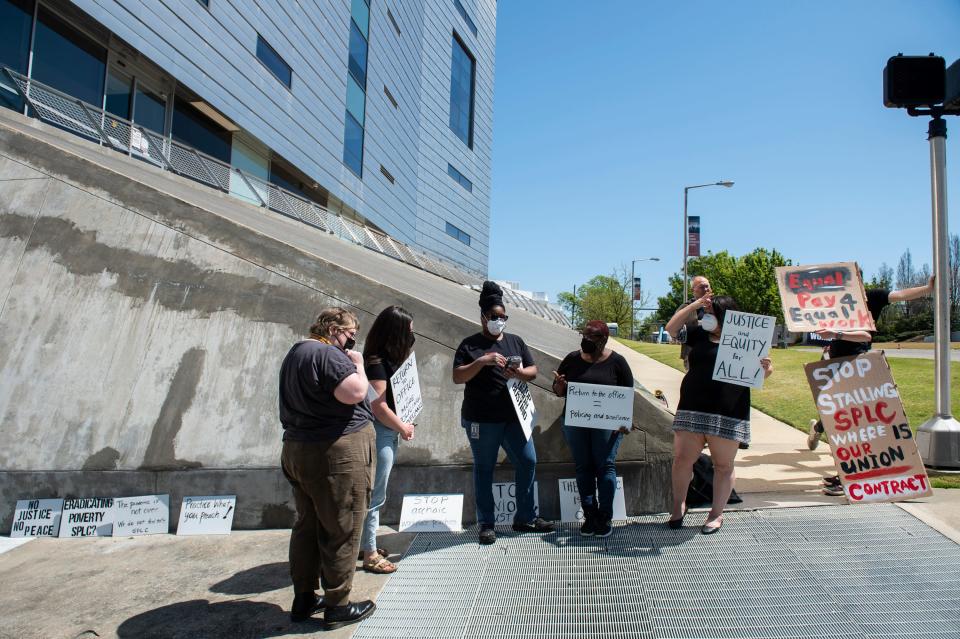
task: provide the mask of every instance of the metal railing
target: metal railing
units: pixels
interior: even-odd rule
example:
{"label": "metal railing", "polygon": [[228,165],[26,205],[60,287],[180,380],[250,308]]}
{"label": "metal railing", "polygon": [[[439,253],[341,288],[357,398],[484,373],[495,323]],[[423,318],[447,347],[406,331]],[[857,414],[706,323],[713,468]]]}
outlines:
{"label": "metal railing", "polygon": [[[335,236],[462,285],[479,288],[481,278],[398,241],[376,230],[347,218],[301,196],[165,136],[4,67],[3,72],[37,117],[63,129],[124,154],[294,219]],[[566,326],[571,325],[563,314],[545,304],[523,298],[522,308],[534,314]]]}

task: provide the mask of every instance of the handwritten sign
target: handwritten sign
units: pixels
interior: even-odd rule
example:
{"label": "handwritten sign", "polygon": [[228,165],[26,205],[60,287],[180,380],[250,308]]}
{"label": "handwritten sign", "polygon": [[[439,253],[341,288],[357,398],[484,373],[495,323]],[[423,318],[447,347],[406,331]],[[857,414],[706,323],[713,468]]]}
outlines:
{"label": "handwritten sign", "polygon": [[851,503],[892,502],[933,495],[930,484],[905,414],[898,390],[883,352],[871,352],[857,356],[811,362],[805,365],[806,374],[827,436],[831,445],[837,470],[847,497]]}
{"label": "handwritten sign", "polygon": [[807,332],[821,329],[844,330],[875,330],[874,320],[866,304],[865,294],[859,273],[859,268],[855,262],[829,264],[776,267],[776,276],[786,323],[788,330],[795,332]]}
{"label": "handwritten sign", "polygon": [[569,382],[567,388],[565,424],[571,426],[616,430],[623,426],[630,428],[632,423],[634,394],[632,388],[626,387]]}
{"label": "handwritten sign", "polygon": [[[583,512],[577,484],[575,479],[559,479],[559,495],[561,510],[561,522],[583,522],[585,518]],[[625,502],[623,490],[623,478],[618,476],[616,490],[613,502],[613,520],[623,520],[627,518],[625,507]]]}
{"label": "handwritten sign", "polygon": [[195,496],[183,498],[176,535],[230,534],[236,503],[236,496]]}
{"label": "handwritten sign", "polygon": [[536,411],[531,392],[527,383],[516,378],[510,378],[507,382],[507,386],[516,414],[528,441],[532,435],[536,417]]}
{"label": "handwritten sign", "polygon": [[[512,522],[517,510],[516,493],[516,486],[515,482],[493,483],[493,492],[495,503],[495,523],[499,524]],[[533,493],[534,503],[534,517],[539,516],[539,507],[538,484],[535,480]]]}
{"label": "handwritten sign", "polygon": [[423,405],[415,353],[412,353],[390,378],[390,383],[393,393],[397,416],[405,423],[412,423],[422,410]]}
{"label": "handwritten sign", "polygon": [[134,536],[154,534],[167,534],[169,530],[169,495],[153,495],[124,498],[116,498],[115,503],[115,518],[113,532],[114,536]]}
{"label": "handwritten sign", "polygon": [[402,506],[399,532],[437,532],[458,531],[462,530],[463,494],[411,494],[404,496]]}
{"label": "handwritten sign", "polygon": [[715,380],[753,388],[762,388],[764,379],[764,374],[759,360],[768,355],[771,346],[775,325],[774,317],[728,310],[725,314],[718,352],[712,378]]}
{"label": "handwritten sign", "polygon": [[36,499],[34,500],[19,500],[16,504],[10,535],[11,538],[26,537],[58,537],[64,499]]}
{"label": "handwritten sign", "polygon": [[114,506],[115,499],[109,498],[78,498],[78,499],[64,499],[59,538],[74,538],[112,535],[115,511]]}

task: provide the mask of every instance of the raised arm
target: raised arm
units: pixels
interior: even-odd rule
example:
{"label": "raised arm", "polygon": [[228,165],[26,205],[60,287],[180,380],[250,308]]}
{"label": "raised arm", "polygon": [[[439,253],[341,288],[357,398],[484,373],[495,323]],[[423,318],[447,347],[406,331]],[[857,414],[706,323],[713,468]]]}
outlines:
{"label": "raised arm", "polygon": [[897,302],[908,301],[927,296],[933,293],[935,282],[935,276],[931,276],[926,285],[904,289],[891,291],[889,294],[889,302]]}

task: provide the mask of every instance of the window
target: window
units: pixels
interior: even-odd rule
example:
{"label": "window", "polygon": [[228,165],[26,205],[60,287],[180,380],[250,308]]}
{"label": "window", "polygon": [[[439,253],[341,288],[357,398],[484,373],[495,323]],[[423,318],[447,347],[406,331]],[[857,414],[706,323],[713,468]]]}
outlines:
{"label": "window", "polygon": [[385,84],[383,88],[385,94],[395,109],[398,108],[398,103]]}
{"label": "window", "polygon": [[34,48],[32,75],[34,79],[94,105],[101,105],[104,93],[104,81],[107,50],[41,5],[38,11]]}
{"label": "window", "polygon": [[394,176],[382,165],[380,165],[380,171],[388,181],[390,181],[392,185],[395,181]]}
{"label": "window", "polygon": [[466,190],[472,193],[472,182],[468,179],[458,170],[450,164],[448,162],[448,174]]}
{"label": "window", "polygon": [[369,0],[352,0],[348,57],[348,69],[343,161],[357,176],[362,178],[362,166],[365,117],[366,81],[369,27]]}
{"label": "window", "polygon": [[231,157],[231,144],[232,134],[211,120],[188,102],[178,96],[175,100],[172,121],[172,139],[198,149],[204,153],[229,164]]}
{"label": "window", "polygon": [[447,222],[446,225],[446,233],[452,237],[469,246],[471,242],[471,238],[469,234],[466,233],[457,227]]}
{"label": "window", "polygon": [[[33,18],[33,2],[29,0],[0,0],[0,67],[6,66],[19,73],[26,75],[30,36]],[[20,110],[24,107],[21,99],[4,74],[0,74],[0,105],[16,110]]]}
{"label": "window", "polygon": [[466,10],[463,6],[460,0],[453,0],[456,8],[463,19],[472,33],[474,37],[477,37],[478,31],[476,25],[470,17]]}
{"label": "window", "polygon": [[473,117],[474,99],[475,61],[455,32],[452,41],[452,55],[450,101],[450,127],[454,132],[470,149],[473,145]]}
{"label": "window", "polygon": [[394,17],[389,8],[387,10],[387,16],[398,36],[401,36],[401,31]]}
{"label": "window", "polygon": [[209,9],[209,0],[197,0],[200,4]]}
{"label": "window", "polygon": [[165,134],[166,114],[166,99],[143,87],[138,80],[138,87],[135,94],[133,121],[142,126],[161,135]]}
{"label": "window", "polygon": [[345,119],[344,154],[343,161],[352,171],[362,178],[362,166],[363,146],[364,128],[357,122],[353,116],[347,113]]}
{"label": "window", "polygon": [[356,23],[351,20],[351,28],[349,44],[349,52],[348,67],[350,72],[360,85],[365,85],[366,81],[367,51],[367,42]]}
{"label": "window", "polygon": [[258,34],[256,56],[289,90],[291,88],[292,78],[292,72],[290,67],[278,53]]}
{"label": "window", "polygon": [[347,83],[347,103],[346,101],[347,111],[357,120],[361,126],[364,126],[365,102],[365,95],[364,91],[351,76],[348,76]]}
{"label": "window", "polygon": [[369,6],[367,0],[352,0],[351,11],[351,16],[357,25],[362,35],[367,36],[369,29]]}

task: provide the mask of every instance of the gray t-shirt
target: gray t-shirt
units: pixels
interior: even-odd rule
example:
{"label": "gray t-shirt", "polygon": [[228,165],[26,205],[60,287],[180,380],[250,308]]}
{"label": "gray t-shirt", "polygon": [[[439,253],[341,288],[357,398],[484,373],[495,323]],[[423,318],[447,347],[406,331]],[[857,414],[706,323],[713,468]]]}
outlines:
{"label": "gray t-shirt", "polygon": [[355,405],[341,403],[334,397],[334,389],[347,377],[357,371],[356,366],[340,348],[310,339],[296,343],[290,350],[281,364],[279,380],[279,417],[284,429],[283,441],[321,441],[336,438],[363,428],[373,417],[368,398]]}

